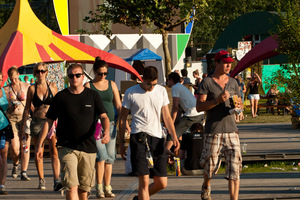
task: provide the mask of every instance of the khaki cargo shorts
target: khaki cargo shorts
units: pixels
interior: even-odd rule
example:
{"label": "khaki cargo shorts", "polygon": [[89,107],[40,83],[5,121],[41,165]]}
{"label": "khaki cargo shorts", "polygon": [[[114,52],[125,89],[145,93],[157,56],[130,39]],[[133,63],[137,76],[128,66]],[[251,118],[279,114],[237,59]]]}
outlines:
{"label": "khaki cargo shorts", "polygon": [[84,191],[89,192],[94,185],[95,173],[95,167],[96,153],[87,153],[82,151],[74,150],[69,148],[58,146],[58,153],[61,164],[61,181],[63,186],[69,189],[75,186]]}
{"label": "khaki cargo shorts", "polygon": [[[9,119],[11,123],[13,132],[15,137],[20,135],[21,133],[22,117],[24,116],[20,115],[10,115]],[[27,122],[26,120],[25,131],[26,134],[30,134],[30,126],[31,118],[28,118]]]}

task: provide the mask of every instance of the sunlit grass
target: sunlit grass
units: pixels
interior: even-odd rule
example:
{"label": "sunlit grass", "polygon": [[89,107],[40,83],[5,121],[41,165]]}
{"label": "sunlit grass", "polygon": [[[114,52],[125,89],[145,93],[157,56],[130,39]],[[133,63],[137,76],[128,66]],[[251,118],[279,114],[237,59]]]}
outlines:
{"label": "sunlit grass", "polygon": [[[294,160],[292,161],[271,161],[251,162],[246,163],[248,162],[243,163],[243,166],[242,173],[255,173],[274,172],[283,172],[300,171],[300,166],[298,165],[300,162],[300,160]],[[225,167],[223,163],[218,173],[219,174],[224,174],[225,172]]]}

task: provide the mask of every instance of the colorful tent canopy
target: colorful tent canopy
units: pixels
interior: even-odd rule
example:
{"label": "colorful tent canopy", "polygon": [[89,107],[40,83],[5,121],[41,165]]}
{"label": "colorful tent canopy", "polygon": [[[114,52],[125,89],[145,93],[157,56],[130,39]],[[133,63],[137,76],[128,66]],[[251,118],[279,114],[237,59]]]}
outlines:
{"label": "colorful tent canopy", "polygon": [[11,66],[15,65],[18,67],[39,62],[59,62],[63,61],[85,63],[92,63],[97,55],[99,56],[108,63],[110,67],[116,68],[135,75],[140,79],[142,79],[135,69],[122,59],[114,55],[71,39],[63,36],[47,28],[36,16],[32,10],[27,0],[16,0],[16,5],[9,19],[0,31],[0,69],[3,74],[3,79],[7,80],[7,71]]}
{"label": "colorful tent canopy", "polygon": [[258,62],[266,59],[272,57],[279,55],[279,53],[275,50],[277,49],[279,45],[277,41],[276,40],[276,36],[271,36],[261,42],[248,52],[239,62],[234,69],[230,74],[231,77],[235,77],[234,76],[248,67]]}

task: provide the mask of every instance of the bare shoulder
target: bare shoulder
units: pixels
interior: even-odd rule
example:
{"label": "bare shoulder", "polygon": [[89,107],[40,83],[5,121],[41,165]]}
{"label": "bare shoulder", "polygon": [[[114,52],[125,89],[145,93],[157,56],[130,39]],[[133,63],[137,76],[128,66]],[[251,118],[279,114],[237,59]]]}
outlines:
{"label": "bare shoulder", "polygon": [[113,88],[117,88],[117,86],[115,82],[111,80],[110,83],[111,81],[111,85]]}
{"label": "bare shoulder", "polygon": [[88,82],[87,81],[84,85],[84,87],[90,88],[90,83]]}
{"label": "bare shoulder", "polygon": [[7,94],[9,90],[9,88],[8,84],[7,86],[3,87],[4,90]]}
{"label": "bare shoulder", "polygon": [[50,87],[53,88],[57,88],[57,87],[56,83],[52,82],[50,82]]}

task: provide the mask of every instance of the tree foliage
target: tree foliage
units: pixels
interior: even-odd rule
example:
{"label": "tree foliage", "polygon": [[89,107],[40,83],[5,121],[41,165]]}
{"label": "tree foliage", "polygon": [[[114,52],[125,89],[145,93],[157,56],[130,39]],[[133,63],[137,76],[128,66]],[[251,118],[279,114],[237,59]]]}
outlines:
{"label": "tree foliage", "polygon": [[286,2],[286,0],[270,0],[266,1],[258,0],[237,0],[233,1],[227,0],[211,0],[206,2],[209,6],[205,7],[204,14],[200,15],[195,23],[192,34],[192,38],[193,44],[190,45],[195,45],[202,48],[202,52],[200,56],[204,55],[212,48],[214,44],[217,40],[220,35],[224,30],[233,20],[242,15],[248,13],[256,11],[277,11],[277,2]]}
{"label": "tree foliage", "polygon": [[284,4],[285,12],[281,12],[280,6],[278,11],[280,18],[281,23],[279,24],[275,33],[277,37],[276,38],[279,44],[279,48],[277,50],[279,54],[284,54],[288,56],[288,63],[281,65],[281,70],[279,70],[273,74],[272,79],[274,80],[273,82],[286,89],[285,95],[288,100],[292,100],[292,102],[296,104],[300,104],[300,11],[300,5],[299,1],[289,1]]}
{"label": "tree foliage", "polygon": [[[60,33],[60,31],[56,18],[54,9],[53,2],[52,0],[28,0],[31,7],[34,12],[39,19],[48,27],[56,32]],[[10,16],[14,8],[16,1],[17,0],[0,0],[0,28],[6,23]]]}
{"label": "tree foliage", "polygon": [[[129,0],[106,0],[103,4],[99,5],[96,10],[89,13],[90,16],[85,17],[84,21],[90,23],[99,24],[100,29],[108,38],[112,34],[110,26],[110,23],[117,24],[123,24],[132,28],[133,29],[138,28],[141,34],[143,25],[153,28],[154,32],[157,33],[162,34],[163,40],[163,45],[165,56],[166,75],[171,72],[171,60],[168,45],[167,37],[170,31],[173,31],[176,27],[189,22],[196,17],[201,14],[206,4],[205,0]],[[193,13],[197,10],[196,14]],[[191,18],[192,14],[194,18]]]}

